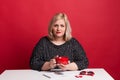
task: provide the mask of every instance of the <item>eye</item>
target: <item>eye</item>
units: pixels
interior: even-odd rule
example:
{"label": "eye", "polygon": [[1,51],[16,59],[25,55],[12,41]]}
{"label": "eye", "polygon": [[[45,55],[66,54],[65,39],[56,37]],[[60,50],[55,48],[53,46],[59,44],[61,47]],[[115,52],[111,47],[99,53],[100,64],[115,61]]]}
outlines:
{"label": "eye", "polygon": [[61,24],[61,27],[63,27],[65,26]]}
{"label": "eye", "polygon": [[55,24],[54,27],[57,27],[58,25],[59,24]]}

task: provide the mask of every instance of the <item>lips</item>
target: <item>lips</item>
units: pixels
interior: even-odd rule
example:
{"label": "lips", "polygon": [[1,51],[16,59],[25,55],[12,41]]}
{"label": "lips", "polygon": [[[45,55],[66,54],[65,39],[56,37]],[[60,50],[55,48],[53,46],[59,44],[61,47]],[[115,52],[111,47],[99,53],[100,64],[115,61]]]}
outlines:
{"label": "lips", "polygon": [[57,32],[55,33],[60,34],[62,32]]}

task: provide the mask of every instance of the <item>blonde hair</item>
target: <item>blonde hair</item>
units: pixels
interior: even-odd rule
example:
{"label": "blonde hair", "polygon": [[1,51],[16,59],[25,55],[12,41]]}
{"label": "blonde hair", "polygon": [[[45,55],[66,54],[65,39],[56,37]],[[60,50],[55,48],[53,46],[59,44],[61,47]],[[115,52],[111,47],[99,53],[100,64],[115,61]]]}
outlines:
{"label": "blonde hair", "polygon": [[66,30],[64,36],[64,40],[67,41],[71,39],[72,38],[71,31],[71,27],[68,19],[66,14],[64,13],[58,13],[54,16],[53,16],[52,20],[51,20],[49,25],[48,28],[48,38],[52,40],[56,39],[55,38],[52,31],[52,28],[54,24],[57,20],[63,19],[65,22]]}

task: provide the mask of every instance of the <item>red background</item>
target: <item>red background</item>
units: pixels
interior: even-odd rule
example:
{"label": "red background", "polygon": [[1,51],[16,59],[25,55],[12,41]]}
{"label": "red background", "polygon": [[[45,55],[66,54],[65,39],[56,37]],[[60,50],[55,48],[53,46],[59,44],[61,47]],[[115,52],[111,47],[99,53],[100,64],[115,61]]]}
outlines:
{"label": "red background", "polygon": [[119,76],[120,68],[119,70],[120,62],[119,56],[120,50],[120,4],[119,6],[120,1],[118,0],[1,0],[0,3],[0,73],[1,73],[6,69],[28,69],[29,67],[29,59],[31,55],[32,51],[33,48],[38,41],[40,37],[47,35],[47,32],[48,24],[53,15],[57,12],[65,12],[68,16],[70,20],[73,32],[72,33],[74,37],[78,39],[83,46],[85,50],[90,63],[88,68],[104,68],[111,76],[117,80],[120,78]]}

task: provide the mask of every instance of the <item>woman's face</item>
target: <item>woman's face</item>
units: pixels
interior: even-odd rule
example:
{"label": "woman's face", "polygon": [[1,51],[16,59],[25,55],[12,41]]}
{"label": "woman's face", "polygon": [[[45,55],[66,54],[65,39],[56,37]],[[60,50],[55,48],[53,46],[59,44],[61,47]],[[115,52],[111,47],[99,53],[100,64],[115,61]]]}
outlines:
{"label": "woman's face", "polygon": [[52,31],[56,39],[57,38],[63,38],[65,33],[66,28],[65,23],[63,19],[60,19],[58,20],[54,23],[52,27]]}

